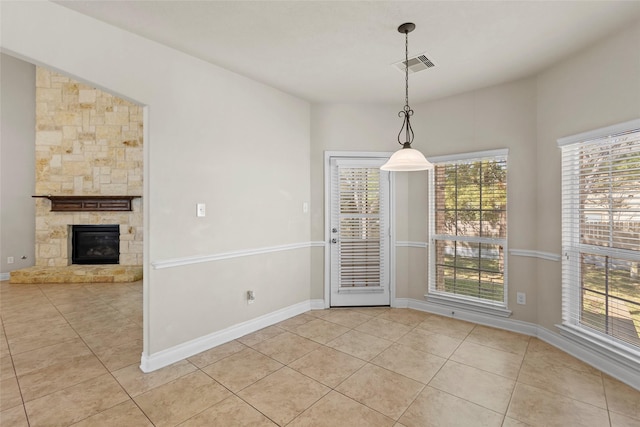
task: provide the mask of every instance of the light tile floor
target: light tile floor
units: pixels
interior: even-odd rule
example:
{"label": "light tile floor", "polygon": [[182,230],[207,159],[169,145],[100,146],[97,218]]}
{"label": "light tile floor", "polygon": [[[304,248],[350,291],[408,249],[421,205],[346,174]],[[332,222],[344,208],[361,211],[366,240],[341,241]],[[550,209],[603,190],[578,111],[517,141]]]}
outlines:
{"label": "light tile floor", "polygon": [[535,338],[407,309],[371,308],[310,311],[146,375],[138,369],[142,347],[142,282],[115,284],[76,284],[16,285],[0,282],[0,362],[0,426],[8,426],[285,426],[615,426],[640,426],[640,392],[639,392]]}

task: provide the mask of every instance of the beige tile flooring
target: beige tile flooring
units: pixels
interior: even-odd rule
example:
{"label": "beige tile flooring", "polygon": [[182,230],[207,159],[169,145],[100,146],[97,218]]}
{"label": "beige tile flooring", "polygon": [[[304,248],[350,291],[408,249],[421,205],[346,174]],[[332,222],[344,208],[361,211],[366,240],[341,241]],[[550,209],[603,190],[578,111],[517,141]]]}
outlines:
{"label": "beige tile flooring", "polygon": [[640,426],[640,393],[535,338],[407,309],[371,308],[310,311],[149,374],[143,374],[138,368],[142,346],[142,283],[18,285],[0,282],[1,354],[0,426],[276,426],[614,426]]}

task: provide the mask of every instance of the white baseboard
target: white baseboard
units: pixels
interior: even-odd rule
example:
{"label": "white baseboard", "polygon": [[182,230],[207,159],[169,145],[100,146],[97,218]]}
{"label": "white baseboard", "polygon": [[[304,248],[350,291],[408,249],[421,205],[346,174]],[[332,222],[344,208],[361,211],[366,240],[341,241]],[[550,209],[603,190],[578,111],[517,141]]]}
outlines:
{"label": "white baseboard", "polygon": [[541,326],[531,323],[459,309],[456,309],[455,316],[451,316],[451,308],[411,298],[396,298],[396,308],[410,308],[447,317],[451,317],[483,325],[519,333],[535,337],[569,354],[635,389],[640,390],[640,372],[636,369],[631,368],[629,362],[613,357],[605,352],[587,346],[577,341],[572,340],[567,337],[551,331]]}
{"label": "white baseboard", "polygon": [[325,301],[322,299],[311,299],[310,302],[311,310],[321,310],[326,308],[325,305]]}
{"label": "white baseboard", "polygon": [[637,368],[632,362],[617,357],[611,352],[582,344],[578,341],[573,340],[568,336],[557,334],[542,327],[538,327],[538,338],[558,348],[576,358],[590,365],[628,385],[640,391],[640,373]]}
{"label": "white baseboard", "polygon": [[407,299],[405,307],[453,318],[467,321],[482,325],[494,327],[531,336],[537,336],[537,330],[538,326],[532,323],[515,320],[499,316],[490,315],[457,307],[455,310],[455,315],[452,316],[452,310],[450,306],[436,304],[431,302],[413,299]]}
{"label": "white baseboard", "polygon": [[10,280],[10,273],[0,273],[0,281]]}
{"label": "white baseboard", "polygon": [[312,301],[318,300],[308,300],[232,326],[205,336],[189,341],[159,352],[149,355],[142,354],[140,368],[143,372],[148,373],[169,365],[243,336],[308,311],[312,308]]}
{"label": "white baseboard", "polygon": [[[536,337],[634,388],[640,391],[640,373],[628,364],[607,354],[573,340],[535,324],[461,309],[457,309],[452,317],[450,307],[443,306],[425,301],[408,298],[395,298],[394,308],[407,308],[458,319]],[[142,353],[140,369],[146,373],[151,372],[263,328],[308,311],[325,308],[324,299],[313,299],[296,304],[193,340],[148,356]]]}
{"label": "white baseboard", "polygon": [[[392,304],[390,305],[394,308],[408,308],[409,306],[409,299],[407,298],[394,298]],[[426,310],[422,310],[420,311],[424,311]]]}

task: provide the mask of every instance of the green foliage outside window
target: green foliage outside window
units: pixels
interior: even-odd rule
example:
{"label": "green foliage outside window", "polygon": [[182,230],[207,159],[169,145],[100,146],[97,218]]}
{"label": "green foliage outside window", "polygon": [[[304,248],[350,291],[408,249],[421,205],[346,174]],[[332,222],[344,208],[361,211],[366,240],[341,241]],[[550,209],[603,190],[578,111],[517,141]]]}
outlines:
{"label": "green foliage outside window", "polygon": [[[503,246],[498,242],[506,239],[507,225],[506,221],[507,177],[506,159],[491,159],[436,165],[434,173],[435,205],[435,233],[438,237],[435,244],[436,266],[436,290],[476,298],[487,301],[504,302],[504,255]],[[468,239],[461,240],[454,237],[463,237]],[[485,239],[492,239],[489,243]]]}

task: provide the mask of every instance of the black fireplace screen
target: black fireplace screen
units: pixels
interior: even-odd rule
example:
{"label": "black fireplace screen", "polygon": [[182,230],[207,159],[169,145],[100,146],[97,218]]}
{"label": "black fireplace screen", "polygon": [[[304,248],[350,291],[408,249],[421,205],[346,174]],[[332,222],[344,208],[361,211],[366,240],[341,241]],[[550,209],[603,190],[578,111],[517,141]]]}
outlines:
{"label": "black fireplace screen", "polygon": [[72,264],[119,264],[119,225],[72,225]]}

